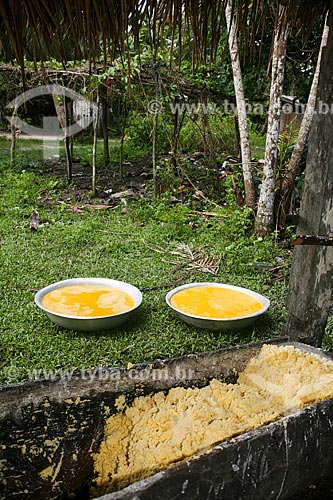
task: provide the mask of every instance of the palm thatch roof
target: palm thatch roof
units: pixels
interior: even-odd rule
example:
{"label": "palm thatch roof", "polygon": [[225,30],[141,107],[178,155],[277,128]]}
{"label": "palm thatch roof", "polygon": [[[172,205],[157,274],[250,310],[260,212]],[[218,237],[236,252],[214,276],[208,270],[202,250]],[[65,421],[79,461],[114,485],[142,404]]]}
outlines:
{"label": "palm thatch roof", "polygon": [[171,23],[174,27],[179,26],[185,21],[185,25],[191,25],[197,52],[200,53],[207,37],[208,25],[212,26],[213,38],[216,38],[217,30],[216,22],[220,19],[222,4],[221,0],[215,2],[196,0],[189,2],[178,0],[171,2],[164,0],[156,0],[149,2],[142,0],[105,0],[101,2],[94,0],[60,0],[56,2],[50,2],[46,0],[5,0],[0,2],[0,37],[3,49],[11,49],[19,64],[23,66],[25,50],[33,43],[32,50],[37,60],[45,53],[56,54],[60,61],[66,61],[66,39],[71,37],[75,44],[75,55],[76,59],[94,58],[101,48],[107,54],[111,54],[116,50],[124,50],[129,31],[138,43],[140,29],[144,21],[152,29],[153,37],[157,35],[157,27],[158,21]]}
{"label": "palm thatch roof", "polygon": [[[214,51],[219,43],[224,8],[224,0],[99,0],[59,0],[52,2],[45,0],[0,0],[0,42],[4,53],[8,54],[9,59],[15,59],[22,69],[24,76],[24,61],[26,52],[30,52],[35,61],[45,59],[52,55],[65,65],[68,58],[68,46],[71,41],[72,59],[80,60],[87,59],[93,62],[102,50],[105,58],[112,57],[118,51],[124,54],[130,32],[138,47],[140,30],[144,23],[151,29],[153,45],[166,23],[172,26],[174,35],[177,33],[176,43],[181,44],[183,31],[190,33],[193,49],[193,56],[198,59],[204,59],[207,54],[207,39],[210,38],[209,51]],[[246,38],[250,45],[255,33],[264,27],[268,11],[276,13],[279,4],[278,0],[230,0],[238,14],[240,31]],[[285,5],[287,14],[291,24],[298,28],[307,28],[318,15],[322,15],[328,7],[329,0],[281,0],[281,4]]]}

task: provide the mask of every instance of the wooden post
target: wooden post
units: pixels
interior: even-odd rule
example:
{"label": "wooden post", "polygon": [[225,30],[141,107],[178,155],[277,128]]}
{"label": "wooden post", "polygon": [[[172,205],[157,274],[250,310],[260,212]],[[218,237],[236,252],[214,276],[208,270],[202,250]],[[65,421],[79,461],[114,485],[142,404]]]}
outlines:
{"label": "wooden post", "polygon": [[71,138],[68,131],[72,123],[71,112],[72,101],[68,97],[64,96],[63,101],[64,99],[65,121],[66,125],[65,142],[66,157],[67,167],[67,176],[68,182],[72,182],[72,157]]}
{"label": "wooden post", "polygon": [[101,120],[103,140],[104,161],[105,165],[109,165],[110,163],[109,145],[108,138],[108,114],[107,91],[107,86],[103,83],[99,85],[99,91],[101,107],[102,114],[101,116]]}
{"label": "wooden post", "polygon": [[15,104],[12,115],[11,122],[11,138],[10,159],[10,164],[12,169],[16,168],[15,167],[16,147],[16,141],[17,137],[16,133],[17,133],[16,125],[17,111],[17,104]]}
{"label": "wooden post", "polygon": [[96,194],[96,175],[97,153],[97,147],[98,133],[98,129],[100,113],[100,86],[97,86],[96,112],[94,124],[93,150],[92,153],[92,190],[94,197]]}
{"label": "wooden post", "polygon": [[[309,149],[307,161],[304,192],[301,205],[300,220],[297,230],[297,235],[326,236],[333,236],[333,73],[331,63],[333,56],[333,29],[332,24],[333,0],[330,0],[330,12],[328,21],[329,31],[327,45],[323,48],[317,102],[309,139]],[[288,320],[283,332],[293,340],[299,341],[316,346],[321,346],[332,298],[333,282],[333,247],[327,246],[315,246],[303,245],[295,247],[289,286],[288,303]]]}

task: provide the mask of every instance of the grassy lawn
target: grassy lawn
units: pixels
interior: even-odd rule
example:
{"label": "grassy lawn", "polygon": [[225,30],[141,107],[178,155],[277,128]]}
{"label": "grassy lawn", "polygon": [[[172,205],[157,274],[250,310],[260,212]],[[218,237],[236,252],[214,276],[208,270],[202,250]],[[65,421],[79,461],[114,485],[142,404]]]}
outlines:
{"label": "grassy lawn", "polygon": [[[217,215],[210,217],[179,204],[171,204],[165,197],[153,203],[148,199],[130,202],[125,212],[122,204],[114,209],[98,210],[79,205],[80,211],[74,211],[70,204],[58,204],[59,195],[66,186],[63,180],[42,173],[41,168],[18,168],[12,173],[4,162],[0,180],[0,287],[1,305],[0,328],[0,383],[8,383],[49,376],[53,373],[86,369],[93,367],[122,365],[206,351],[259,339],[266,339],[279,336],[286,317],[286,303],[291,252],[279,247],[273,237],[264,240],[256,238],[248,228],[250,223],[248,214],[228,208],[213,208]],[[117,329],[98,333],[81,333],[65,330],[51,323],[43,312],[34,303],[34,296],[37,290],[55,281],[76,277],[92,277],[98,276],[128,281],[143,290],[143,304],[128,323]],[[165,295],[169,289],[180,284],[194,281],[214,281],[247,287],[265,295],[272,301],[269,311],[252,326],[243,330],[225,333],[215,333],[187,326],[172,314],[165,302]],[[201,248],[205,255],[221,262],[218,273],[214,275],[187,269],[169,262],[180,258],[176,252],[185,245],[195,249]],[[30,231],[29,222],[32,209],[38,210],[41,224],[37,231]],[[8,152],[2,147],[3,161]],[[271,271],[278,266],[278,272]]]}

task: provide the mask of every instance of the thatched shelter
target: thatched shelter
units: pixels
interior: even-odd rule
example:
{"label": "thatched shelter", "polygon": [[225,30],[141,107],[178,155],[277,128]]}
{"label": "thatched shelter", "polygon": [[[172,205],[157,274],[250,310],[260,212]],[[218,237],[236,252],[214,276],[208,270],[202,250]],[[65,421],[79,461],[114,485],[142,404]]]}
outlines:
{"label": "thatched shelter", "polygon": [[[153,41],[164,22],[172,26],[175,33],[178,27],[180,34],[190,27],[194,58],[203,59],[209,54],[213,55],[220,40],[221,26],[224,22],[224,0],[155,0],[147,2],[143,0],[106,0],[102,2],[91,0],[60,0],[56,2],[50,2],[46,0],[3,0],[0,4],[0,39],[2,47],[8,58],[15,58],[24,70],[24,61],[26,53],[35,60],[40,60],[51,55],[56,56],[65,66],[69,56],[75,60],[88,59],[93,62],[103,48],[104,58],[111,57],[118,51],[125,52],[129,31],[133,36],[139,49],[139,35],[143,22],[149,25],[153,33]],[[265,19],[269,12],[276,13],[279,4],[277,0],[256,0],[249,2],[242,0],[235,0],[233,9],[237,9],[241,33],[248,42],[253,43],[256,36],[265,25]],[[325,11],[328,4],[327,0],[310,0],[306,2],[293,0],[283,0],[279,3],[286,5],[289,22],[297,29],[306,29],[314,18]],[[68,44],[69,39],[73,46],[69,51]],[[209,48],[206,42],[210,38]],[[181,42],[181,35],[176,41]]]}

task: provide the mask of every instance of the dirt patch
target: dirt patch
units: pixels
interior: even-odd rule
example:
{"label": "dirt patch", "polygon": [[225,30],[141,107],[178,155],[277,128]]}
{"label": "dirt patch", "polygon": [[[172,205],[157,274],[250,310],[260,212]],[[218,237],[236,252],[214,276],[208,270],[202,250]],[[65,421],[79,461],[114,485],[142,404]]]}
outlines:
{"label": "dirt patch", "polygon": [[[92,169],[91,165],[74,158],[72,170],[72,181],[61,193],[59,200],[69,203],[80,203],[84,204],[91,203],[118,204],[121,199],[138,199],[143,196],[151,197],[153,190],[153,165],[150,156],[124,162],[121,174],[119,164],[113,162],[106,166],[98,166],[96,177],[96,194],[92,194]],[[172,201],[185,203],[193,196],[198,200],[205,202],[210,198],[219,203],[221,199],[221,192],[224,180],[219,178],[219,172],[217,168],[211,166],[209,160],[203,157],[200,163],[196,157],[192,163],[190,155],[190,168],[182,169],[182,165],[188,158],[180,158],[179,165],[173,168],[171,158],[166,155],[159,158],[156,179],[156,189],[158,193],[171,192],[172,196]],[[45,161],[43,169],[45,173],[65,180],[67,176],[66,160],[63,158]]]}
{"label": "dirt patch", "polygon": [[[145,191],[147,186],[147,179],[152,178],[152,167],[145,158],[134,163],[126,162],[123,167],[123,175],[120,176],[119,165],[115,164],[111,164],[108,166],[99,166],[96,178],[96,195],[92,194],[92,168],[90,164],[74,160],[72,170],[72,180],[62,192],[59,199],[66,202],[89,203],[96,202],[97,199],[103,203],[109,203],[117,200],[117,193],[121,194],[122,192],[127,191],[124,196],[130,195],[130,191],[141,193]],[[65,180],[67,177],[67,168],[65,159],[45,161],[44,168],[45,173]]]}

